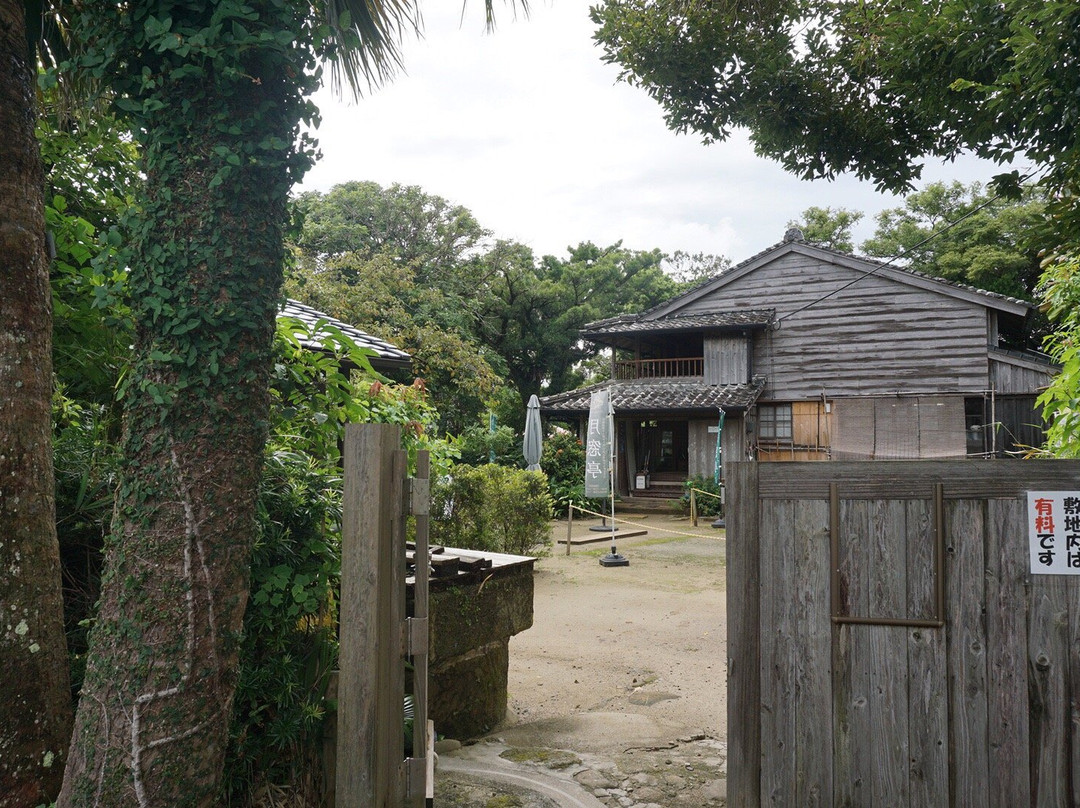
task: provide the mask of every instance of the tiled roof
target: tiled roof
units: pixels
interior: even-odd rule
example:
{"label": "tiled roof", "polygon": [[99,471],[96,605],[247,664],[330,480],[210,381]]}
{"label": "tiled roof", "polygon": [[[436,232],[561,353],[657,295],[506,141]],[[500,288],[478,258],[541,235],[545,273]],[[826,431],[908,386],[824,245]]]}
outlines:
{"label": "tiled roof", "polygon": [[548,415],[565,414],[588,414],[591,392],[606,388],[610,390],[613,409],[617,414],[681,412],[714,412],[719,408],[742,410],[752,405],[761,393],[765,383],[764,379],[757,378],[748,384],[712,385],[701,382],[636,380],[630,381],[610,381],[572,391],[540,398],[541,411]]}
{"label": "tiled roof", "polygon": [[[362,348],[374,351],[375,356],[371,357],[372,364],[376,367],[408,367],[412,360],[408,353],[385,341],[364,332],[354,326],[339,320],[295,300],[288,299],[282,308],[280,314],[299,320],[310,329],[320,328],[327,325],[337,329],[354,341]],[[318,350],[322,348],[321,342],[301,337],[300,342],[306,349]]]}
{"label": "tiled roof", "polygon": [[689,315],[676,315],[643,322],[640,315],[624,315],[587,324],[581,330],[582,335],[587,338],[593,335],[606,335],[636,332],[655,332],[716,328],[742,328],[765,327],[772,323],[775,317],[775,309],[758,310],[731,311]]}

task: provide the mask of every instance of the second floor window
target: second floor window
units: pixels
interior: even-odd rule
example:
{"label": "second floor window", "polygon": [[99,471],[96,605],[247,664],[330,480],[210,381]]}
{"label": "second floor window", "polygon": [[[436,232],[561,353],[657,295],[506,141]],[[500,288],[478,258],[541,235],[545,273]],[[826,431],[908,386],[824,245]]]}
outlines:
{"label": "second floor window", "polygon": [[758,423],[758,438],[762,441],[791,443],[792,437],[792,404],[762,404],[757,407]]}

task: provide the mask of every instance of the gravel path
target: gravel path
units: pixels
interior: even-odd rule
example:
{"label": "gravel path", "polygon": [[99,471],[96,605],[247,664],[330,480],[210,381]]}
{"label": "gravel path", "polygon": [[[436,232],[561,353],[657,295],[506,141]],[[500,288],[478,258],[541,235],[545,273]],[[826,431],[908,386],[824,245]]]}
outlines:
{"label": "gravel path", "polygon": [[[630,559],[630,567],[600,567],[598,558],[609,550],[607,542],[573,547],[568,557],[562,544],[537,564],[534,627],[511,640],[508,720],[479,743],[454,750],[445,748],[436,782],[436,805],[458,808],[541,808],[576,804],[527,785],[528,778],[557,782],[588,803],[625,808],[685,808],[726,804],[725,534],[704,521],[695,529],[688,520],[653,516],[626,517],[649,534],[617,540],[619,552]],[[555,523],[552,535],[565,540],[566,523]],[[575,539],[589,536],[587,523],[575,526]]]}

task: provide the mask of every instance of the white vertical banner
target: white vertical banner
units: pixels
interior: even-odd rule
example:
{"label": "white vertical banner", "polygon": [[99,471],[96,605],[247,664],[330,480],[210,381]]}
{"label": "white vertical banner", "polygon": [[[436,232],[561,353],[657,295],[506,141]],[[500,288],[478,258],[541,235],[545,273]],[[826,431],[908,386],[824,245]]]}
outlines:
{"label": "white vertical banner", "polygon": [[591,393],[588,428],[585,445],[585,497],[607,498],[611,495],[612,446],[613,436],[612,413],[609,391],[604,390]]}

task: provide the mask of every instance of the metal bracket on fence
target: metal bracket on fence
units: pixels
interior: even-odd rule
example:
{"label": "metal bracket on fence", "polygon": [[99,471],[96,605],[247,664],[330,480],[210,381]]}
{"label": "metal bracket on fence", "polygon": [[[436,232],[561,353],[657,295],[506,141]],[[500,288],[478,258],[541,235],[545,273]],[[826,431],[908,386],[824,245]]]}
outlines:
{"label": "metal bracket on fence", "polygon": [[403,634],[403,656],[415,656],[428,653],[428,647],[429,625],[428,618],[419,618],[413,617],[406,619]]}
{"label": "metal bracket on fence", "polygon": [[830,548],[831,572],[830,576],[831,596],[831,619],[834,624],[852,624],[909,627],[940,628],[945,625],[945,573],[944,566],[945,550],[944,507],[943,484],[934,483],[932,496],[933,506],[934,585],[934,615],[925,619],[850,616],[842,613],[840,570],[840,500],[837,483],[830,483]]}
{"label": "metal bracket on fence", "polygon": [[429,478],[422,478],[410,477],[405,480],[408,508],[407,513],[416,516],[426,516],[430,514],[430,483]]}
{"label": "metal bracket on fence", "polygon": [[404,781],[404,793],[406,800],[412,801],[418,798],[422,799],[426,796],[428,763],[427,758],[419,758],[411,757],[404,760],[401,769],[401,775]]}

